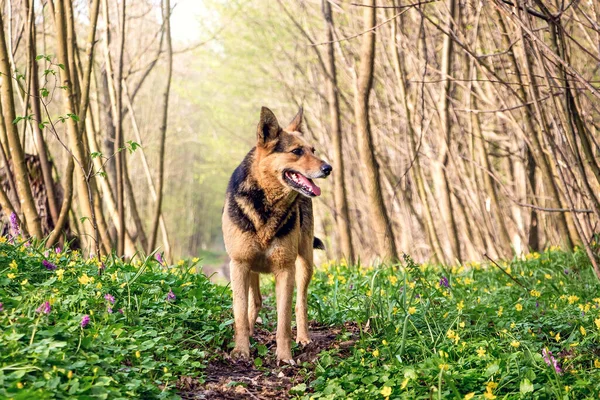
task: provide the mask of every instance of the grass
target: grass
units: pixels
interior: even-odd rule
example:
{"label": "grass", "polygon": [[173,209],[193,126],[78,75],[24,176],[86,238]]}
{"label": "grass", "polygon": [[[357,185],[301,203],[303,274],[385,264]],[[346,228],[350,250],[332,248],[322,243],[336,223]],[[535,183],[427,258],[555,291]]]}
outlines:
{"label": "grass", "polygon": [[[396,266],[351,266],[328,264],[317,270],[310,289],[310,318],[336,326],[350,320],[359,324],[361,332],[354,346],[341,357],[335,348],[321,354],[313,371],[291,392],[300,398],[313,399],[470,399],[574,399],[597,398],[600,391],[600,286],[583,251],[565,252],[553,249],[501,264],[510,277],[495,266],[472,263],[449,268],[415,264],[409,257]],[[28,399],[61,398],[177,398],[174,382],[181,376],[201,377],[210,360],[232,343],[230,289],[212,283],[203,275],[194,273],[198,259],[183,261],[169,267],[159,264],[154,257],[137,258],[128,264],[111,257],[100,260],[83,258],[75,251],[47,251],[34,244],[8,242],[5,237],[0,242],[0,398]],[[274,321],[273,309],[267,306],[261,317],[269,323]],[[267,289],[266,305],[273,305],[272,287]],[[266,351],[259,343],[253,343],[260,355]],[[81,326],[87,315],[90,322]]]}

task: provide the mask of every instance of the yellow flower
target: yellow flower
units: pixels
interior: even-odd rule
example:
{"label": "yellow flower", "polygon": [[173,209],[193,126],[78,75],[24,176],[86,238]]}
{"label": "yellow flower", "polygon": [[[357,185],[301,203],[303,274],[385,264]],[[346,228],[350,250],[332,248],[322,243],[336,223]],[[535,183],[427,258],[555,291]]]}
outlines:
{"label": "yellow flower", "polygon": [[16,385],[18,389],[22,389],[24,387],[23,383],[19,382],[18,381]]}
{"label": "yellow flower", "polygon": [[465,322],[463,321],[462,320],[459,324],[460,329],[461,328],[464,328],[465,326]]}
{"label": "yellow flower", "polygon": [[366,293],[367,298],[368,297],[371,297],[372,293],[371,289],[370,291],[369,289]]}
{"label": "yellow flower", "polygon": [[409,307],[408,312],[411,315],[415,314],[417,311],[416,307],[412,306],[414,307]]}
{"label": "yellow flower", "polygon": [[552,276],[551,275],[546,273],[545,275],[544,275],[547,280],[551,280],[552,278]]}
{"label": "yellow flower", "polygon": [[383,341],[382,339],[382,344],[385,346],[387,346],[388,342],[384,339]]}
{"label": "yellow flower", "polygon": [[116,281],[117,279],[117,272],[113,272],[115,273],[110,274],[111,280],[112,281]]}
{"label": "yellow flower", "polygon": [[565,386],[564,387],[565,392],[569,392],[571,388],[571,387],[567,385]]}
{"label": "yellow flower", "polygon": [[497,312],[497,316],[500,317],[502,316],[503,312],[503,308],[504,307],[500,306]]}
{"label": "yellow flower", "polygon": [[560,332],[556,334],[554,338],[556,341],[557,342],[559,342],[561,338]]}
{"label": "yellow flower", "polygon": [[416,285],[416,284],[415,282],[409,282],[408,285],[411,289],[414,289]]}
{"label": "yellow flower", "polygon": [[380,354],[378,349],[375,349],[372,353],[374,357],[379,357]]}
{"label": "yellow flower", "polygon": [[379,392],[385,397],[389,397],[391,395],[392,391],[391,387],[387,386],[384,386],[382,390]]}
{"label": "yellow flower", "polygon": [[63,280],[63,278],[65,270],[63,269],[59,269],[55,271],[55,272],[57,276],[58,281]]}
{"label": "yellow flower", "polygon": [[69,370],[71,371],[68,371],[67,376],[68,379],[72,379],[73,375],[73,371]]}
{"label": "yellow flower", "polygon": [[405,389],[408,383],[410,378],[406,377],[402,382],[401,385],[401,389]]}
{"label": "yellow flower", "polygon": [[485,357],[486,353],[486,350],[481,347],[478,347],[480,348],[476,350],[476,351],[479,357],[481,358]]}
{"label": "yellow flower", "polygon": [[587,333],[585,328],[582,326],[580,326],[580,334],[581,332],[582,336],[586,336]]}
{"label": "yellow flower", "polygon": [[491,399],[489,400],[496,399],[496,396],[491,392],[485,392],[483,395],[485,399]]}
{"label": "yellow flower", "polygon": [[13,279],[17,276],[13,273],[9,273],[8,272],[7,277],[12,280]]}
{"label": "yellow flower", "polygon": [[515,309],[518,311],[522,311],[523,307],[520,303],[519,303],[515,305]]}
{"label": "yellow flower", "polygon": [[489,381],[486,385],[486,391],[491,392],[498,387],[498,383],[493,381]]}
{"label": "yellow flower", "polygon": [[127,282],[123,282],[120,286],[120,288],[124,288],[127,284]]}
{"label": "yellow flower", "polygon": [[96,286],[97,289],[101,289],[102,287],[102,283],[100,282],[98,282]]}
{"label": "yellow flower", "polygon": [[168,368],[166,367],[165,368],[164,366],[163,371],[165,374],[168,372]]}
{"label": "yellow flower", "polygon": [[541,296],[541,292],[538,291],[534,289],[530,291],[530,295],[533,297],[539,297]]}
{"label": "yellow flower", "polygon": [[449,369],[449,365],[445,363],[441,363],[443,364],[439,364],[439,367],[441,371],[447,371]]}
{"label": "yellow flower", "polygon": [[570,295],[570,297],[569,295],[567,299],[569,303],[569,304],[573,304],[579,300],[579,297],[575,295]]}
{"label": "yellow flower", "polygon": [[600,368],[600,360],[596,359],[595,361],[594,359],[594,365],[596,368]]}
{"label": "yellow flower", "polygon": [[192,284],[191,282],[188,282],[184,283],[180,286],[183,287],[184,287],[192,285]]}
{"label": "yellow flower", "polygon": [[514,339],[511,343],[511,346],[515,348],[518,348],[520,346],[520,342],[515,340]]}
{"label": "yellow flower", "polygon": [[141,356],[141,354],[139,350],[135,352],[135,356],[136,358],[140,358]]}
{"label": "yellow flower", "polygon": [[516,325],[513,321],[510,326],[511,329],[513,329],[517,326]]}
{"label": "yellow flower", "polygon": [[395,276],[392,275],[388,277],[388,279],[392,285],[395,285],[399,279]]}
{"label": "yellow flower", "polygon": [[28,284],[28,279],[23,279],[25,280],[21,281],[21,285],[24,286]]}
{"label": "yellow flower", "polygon": [[81,277],[78,278],[78,282],[81,284],[86,285],[94,282],[94,278],[93,277],[89,277],[88,275],[84,273]]}
{"label": "yellow flower", "polygon": [[15,260],[11,260],[13,261],[9,264],[11,270],[16,270],[18,267],[18,265]]}
{"label": "yellow flower", "polygon": [[0,236],[0,243],[5,243],[7,240],[8,239],[4,236]]}
{"label": "yellow flower", "polygon": [[462,311],[464,308],[464,302],[462,299],[457,305],[457,310]]}
{"label": "yellow flower", "polygon": [[197,263],[198,263],[200,259],[198,257],[194,257],[192,260],[192,263],[196,264]]}
{"label": "yellow flower", "polygon": [[475,393],[473,392],[466,394],[464,398],[464,400],[469,400],[473,399],[473,398],[475,395]]}
{"label": "yellow flower", "polygon": [[599,329],[600,331],[600,318],[598,318],[594,320],[594,322],[598,330]]}

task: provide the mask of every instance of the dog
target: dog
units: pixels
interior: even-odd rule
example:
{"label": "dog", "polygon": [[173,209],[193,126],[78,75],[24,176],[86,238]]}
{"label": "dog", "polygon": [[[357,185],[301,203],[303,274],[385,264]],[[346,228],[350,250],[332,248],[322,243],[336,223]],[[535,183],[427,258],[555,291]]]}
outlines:
{"label": "dog", "polygon": [[313,248],[324,249],[322,241],[314,236],[312,198],[321,195],[321,190],[312,180],[318,178],[326,178],[332,172],[332,166],[315,155],[315,150],[302,134],[302,107],[287,128],[281,128],[272,110],[262,107],[257,128],[257,142],[233,173],[228,185],[222,219],[222,224],[225,246],[230,258],[230,275],[233,298],[235,345],[230,355],[235,359],[249,359],[249,336],[253,335],[254,327],[262,302],[259,284],[259,273],[273,273],[275,277],[277,312],[276,353],[278,362],[294,364],[291,351],[291,308],[295,281],[297,289],[296,310],[297,331],[296,342],[305,345],[310,343],[308,328],[307,297],[308,286],[313,272]]}

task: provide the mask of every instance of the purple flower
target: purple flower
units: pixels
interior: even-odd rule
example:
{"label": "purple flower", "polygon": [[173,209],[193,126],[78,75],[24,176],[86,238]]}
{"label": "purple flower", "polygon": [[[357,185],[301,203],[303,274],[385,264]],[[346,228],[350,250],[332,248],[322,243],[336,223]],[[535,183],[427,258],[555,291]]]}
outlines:
{"label": "purple flower", "polygon": [[47,301],[43,303],[35,310],[39,313],[50,314],[51,310],[51,306],[49,302],[50,301]]}
{"label": "purple flower", "polygon": [[107,308],[107,312],[110,314],[114,313],[113,312],[113,310],[110,306],[108,307]]}
{"label": "purple flower", "polygon": [[57,267],[56,265],[52,263],[47,260],[43,260],[42,263],[45,268],[50,271],[53,271],[57,269]]}
{"label": "purple flower", "polygon": [[20,229],[17,216],[13,211],[10,216],[10,220],[12,235],[14,236],[18,236],[20,233]]}
{"label": "purple flower", "polygon": [[55,253],[58,254],[62,253],[61,252],[61,248],[60,247],[56,247],[55,249]]}
{"label": "purple flower", "polygon": [[4,304],[0,302],[0,312],[4,311],[3,305]]}
{"label": "purple flower", "polygon": [[116,303],[115,302],[115,298],[111,295],[107,293],[104,297],[104,298],[112,304]]}
{"label": "purple flower", "polygon": [[124,312],[122,308],[117,311],[121,314],[124,314]]}
{"label": "purple flower", "polygon": [[447,277],[443,276],[442,277],[439,282],[440,286],[442,286],[448,288],[449,286],[449,282]]}
{"label": "purple flower", "polygon": [[84,315],[82,318],[80,325],[83,329],[84,328],[89,324],[90,320],[90,319],[89,315]]}
{"label": "purple flower", "polygon": [[167,296],[166,300],[169,301],[174,301],[176,300],[176,296],[172,291],[171,289],[167,295]]}
{"label": "purple flower", "polygon": [[164,265],[164,261],[161,254],[157,252],[155,255],[156,260],[162,265]]}
{"label": "purple flower", "polygon": [[570,273],[569,269],[564,269],[563,271],[565,275],[568,275]]}
{"label": "purple flower", "polygon": [[546,364],[554,368],[555,372],[560,375],[561,373],[562,375],[562,371],[558,362],[553,356],[551,351],[548,351],[545,347],[542,351],[543,358],[546,363]]}

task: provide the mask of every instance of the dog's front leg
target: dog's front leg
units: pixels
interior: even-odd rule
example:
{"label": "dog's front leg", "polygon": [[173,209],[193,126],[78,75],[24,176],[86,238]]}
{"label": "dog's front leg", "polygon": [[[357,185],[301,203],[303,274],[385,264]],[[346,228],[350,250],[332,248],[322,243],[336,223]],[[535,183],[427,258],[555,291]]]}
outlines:
{"label": "dog's front leg", "polygon": [[233,260],[230,263],[230,273],[231,285],[233,293],[233,310],[234,316],[235,342],[235,346],[231,353],[232,358],[249,359],[250,354],[249,349],[249,332],[248,309],[248,293],[250,278],[250,266]]}
{"label": "dog's front leg", "polygon": [[282,361],[288,363],[293,363],[291,348],[291,325],[292,301],[294,286],[295,265],[293,264],[282,266],[283,267],[275,272],[277,311],[277,329],[276,338],[277,346],[276,353],[278,361]]}
{"label": "dog's front leg", "polygon": [[305,257],[299,256],[296,261],[296,284],[297,288],[296,301],[296,321],[297,333],[296,342],[303,345],[307,345],[311,342],[308,329],[308,312],[307,307],[308,297],[308,287],[313,273],[312,262],[312,257]]}

